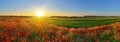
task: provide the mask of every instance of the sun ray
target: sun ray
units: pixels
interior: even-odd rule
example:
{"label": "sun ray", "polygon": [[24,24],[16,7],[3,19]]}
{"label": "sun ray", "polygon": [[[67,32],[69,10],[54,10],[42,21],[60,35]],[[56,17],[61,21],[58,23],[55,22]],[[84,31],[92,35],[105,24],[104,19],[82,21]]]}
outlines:
{"label": "sun ray", "polygon": [[43,12],[41,11],[37,11],[36,15],[39,16],[43,16]]}

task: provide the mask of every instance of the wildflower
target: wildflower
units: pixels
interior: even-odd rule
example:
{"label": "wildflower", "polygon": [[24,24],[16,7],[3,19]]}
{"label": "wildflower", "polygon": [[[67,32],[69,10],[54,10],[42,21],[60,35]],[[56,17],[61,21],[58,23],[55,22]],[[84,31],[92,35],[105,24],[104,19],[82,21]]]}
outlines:
{"label": "wildflower", "polygon": [[18,37],[22,36],[21,35],[21,33],[19,32],[17,32]]}
{"label": "wildflower", "polygon": [[63,35],[62,37],[62,41],[68,42],[66,41],[69,40],[69,35]]}
{"label": "wildflower", "polygon": [[55,37],[54,40],[56,42],[58,42],[59,39],[57,38],[59,37]]}
{"label": "wildflower", "polygon": [[37,36],[34,40],[34,42],[38,42],[39,40],[39,38]]}
{"label": "wildflower", "polygon": [[23,36],[26,36],[27,35],[27,31],[23,30],[21,32]]}
{"label": "wildflower", "polygon": [[59,35],[59,37],[63,35],[61,31],[57,31],[56,33],[58,37]]}
{"label": "wildflower", "polygon": [[70,28],[69,30],[71,33],[76,34],[76,29],[74,28]]}
{"label": "wildflower", "polygon": [[88,38],[89,36],[90,35],[86,33],[86,34],[83,35]]}
{"label": "wildflower", "polygon": [[46,40],[50,40],[50,36],[49,38],[48,34],[44,34],[46,33],[42,34],[42,35]]}
{"label": "wildflower", "polygon": [[49,33],[53,33],[54,31],[51,29],[48,30]]}
{"label": "wildflower", "polygon": [[15,40],[15,37],[12,37],[11,40]]}
{"label": "wildflower", "polygon": [[6,38],[6,42],[10,42],[10,39],[7,35]]}

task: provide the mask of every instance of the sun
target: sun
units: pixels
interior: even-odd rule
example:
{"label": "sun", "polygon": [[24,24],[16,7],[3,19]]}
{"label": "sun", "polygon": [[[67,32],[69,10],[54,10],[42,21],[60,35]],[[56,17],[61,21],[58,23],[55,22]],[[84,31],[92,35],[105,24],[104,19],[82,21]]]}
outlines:
{"label": "sun", "polygon": [[43,11],[37,11],[36,14],[36,16],[44,16],[43,13]]}

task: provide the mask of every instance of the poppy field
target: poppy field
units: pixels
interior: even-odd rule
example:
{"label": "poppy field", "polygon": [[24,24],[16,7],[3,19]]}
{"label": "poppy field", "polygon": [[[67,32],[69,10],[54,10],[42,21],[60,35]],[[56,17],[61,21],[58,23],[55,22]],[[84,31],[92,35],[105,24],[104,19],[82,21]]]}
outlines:
{"label": "poppy field", "polygon": [[[68,19],[63,18],[65,19],[60,19],[56,18],[54,19],[58,19],[58,21],[63,21],[60,23],[64,23],[63,25],[65,24],[65,20],[66,21],[69,23],[66,23],[67,25],[68,24],[67,26],[61,26],[57,23],[59,22],[56,22],[55,21],[53,18],[42,18],[44,19],[40,18],[33,18],[17,17],[3,17],[1,18],[0,19],[0,42],[120,42],[120,24],[119,19],[113,19],[109,18],[109,19],[98,18],[89,20],[90,19],[85,18],[87,19],[78,19],[78,17],[75,21],[75,19],[74,17],[74,21],[73,20],[72,18],[70,22],[70,20],[71,19],[66,18]],[[77,28],[74,27],[75,26],[74,22],[80,20],[78,21],[83,21],[83,20],[87,22],[83,22],[87,24],[85,25],[89,24],[89,23],[89,21],[91,22],[91,20],[94,20],[98,21],[99,22],[92,21],[91,25],[93,23],[95,22],[95,25],[90,26],[86,27],[79,26],[79,27],[77,26]],[[70,23],[71,24],[73,24],[69,26],[73,26],[73,27],[68,27]],[[76,25],[80,24],[78,23],[80,22],[76,22],[77,23]],[[105,22],[100,22],[100,21],[104,21]],[[71,23],[72,21],[73,21],[73,23]],[[50,20],[46,20],[48,19],[49,19]],[[96,25],[99,24],[98,26]],[[52,22],[50,22],[51,20]],[[56,23],[52,23],[54,22]],[[100,20],[101,19],[103,20]]]}

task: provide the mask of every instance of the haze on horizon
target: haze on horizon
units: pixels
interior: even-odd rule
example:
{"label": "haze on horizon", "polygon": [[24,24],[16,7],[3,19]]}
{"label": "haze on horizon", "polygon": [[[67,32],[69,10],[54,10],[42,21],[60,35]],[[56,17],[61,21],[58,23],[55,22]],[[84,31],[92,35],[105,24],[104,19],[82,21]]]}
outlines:
{"label": "haze on horizon", "polygon": [[30,16],[34,16],[37,10],[41,10],[43,11],[45,16],[78,16],[91,15],[95,15],[110,16],[120,16],[120,11],[119,13],[120,9],[120,0],[0,0],[0,15],[17,15]]}

